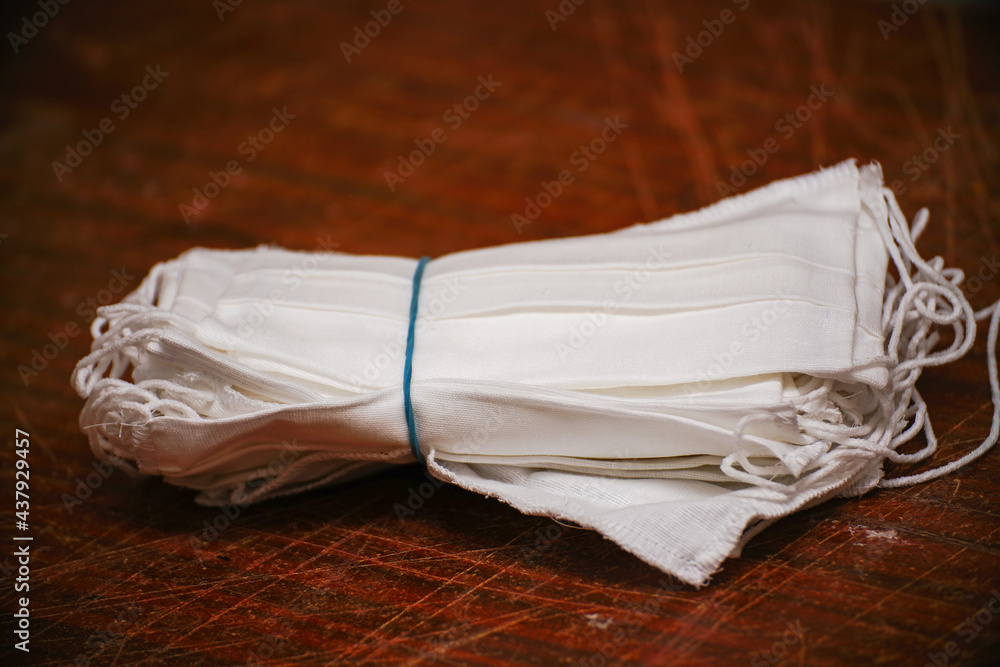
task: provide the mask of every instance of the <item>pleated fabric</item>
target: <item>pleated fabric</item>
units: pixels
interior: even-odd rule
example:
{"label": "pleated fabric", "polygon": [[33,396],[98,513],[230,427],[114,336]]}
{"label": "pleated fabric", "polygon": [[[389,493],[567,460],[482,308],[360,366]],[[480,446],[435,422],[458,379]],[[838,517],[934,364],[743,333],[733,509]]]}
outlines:
{"label": "pleated fabric", "polygon": [[[928,220],[924,211],[910,228],[876,166],[847,163],[768,186],[692,213],[607,234],[505,245],[437,257],[426,265],[419,291],[410,387],[417,440],[433,476],[506,502],[525,513],[551,516],[596,529],[632,553],[691,584],[702,585],[727,557],[770,521],[836,494],[860,494],[882,481],[884,460],[915,461],[931,455],[936,444],[924,404],[914,385],[922,367],[951,361],[969,350],[980,319],[998,311],[973,312],[960,290],[962,272],[920,258],[913,243]],[[86,402],[80,421],[96,455],[196,490],[204,504],[248,503],[339,482],[413,460],[403,405],[403,371],[416,259],[260,248],[230,251],[196,248],[154,267],[138,289],[116,305],[102,308],[93,325],[94,351],[78,364],[72,382]],[[914,455],[895,450],[923,429],[929,444]],[[936,351],[939,327],[954,329],[955,343]]]}

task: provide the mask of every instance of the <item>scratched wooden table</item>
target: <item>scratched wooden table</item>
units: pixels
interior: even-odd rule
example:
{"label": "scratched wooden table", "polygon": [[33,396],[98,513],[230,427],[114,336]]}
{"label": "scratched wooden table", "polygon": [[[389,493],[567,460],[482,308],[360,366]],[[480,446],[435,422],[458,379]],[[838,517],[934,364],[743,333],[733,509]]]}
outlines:
{"label": "scratched wooden table", "polygon": [[[73,366],[87,351],[93,307],[120,299],[156,263],[195,245],[230,248],[272,243],[300,250],[331,246],[354,253],[430,255],[508,242],[606,231],[707,205],[723,196],[850,158],[880,161],[908,216],[929,206],[932,224],[918,246],[975,276],[965,291],[976,308],[998,299],[1000,88],[997,77],[999,17],[982,6],[863,2],[502,2],[202,2],[9,2],[4,10],[0,156],[0,250],[3,374],[2,593],[4,664],[581,664],[855,665],[996,664],[1000,651],[1000,451],[949,477],[925,485],[834,501],[784,520],[758,536],[701,591],[680,585],[591,532],[567,528],[453,487],[413,498],[425,478],[413,465],[344,486],[245,509],[231,518],[193,504],[192,493],[99,466],[75,423],[82,403],[67,383]],[[940,461],[958,457],[986,436],[991,418],[983,336],[966,360],[927,372],[920,382],[941,438]],[[30,434],[30,519],[28,531],[15,530],[15,428]],[[13,534],[30,537],[29,593],[15,593],[18,576]],[[30,653],[17,652],[12,615],[28,595]],[[554,199],[538,196],[566,169],[572,179]]]}

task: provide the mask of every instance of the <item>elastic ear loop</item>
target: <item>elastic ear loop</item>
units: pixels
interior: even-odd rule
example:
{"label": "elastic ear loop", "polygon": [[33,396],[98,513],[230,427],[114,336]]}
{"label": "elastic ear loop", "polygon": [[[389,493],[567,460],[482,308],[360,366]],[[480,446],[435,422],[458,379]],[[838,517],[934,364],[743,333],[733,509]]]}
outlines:
{"label": "elastic ear loop", "polygon": [[[1000,326],[1000,301],[974,314],[977,320],[990,317],[987,346],[987,360],[992,401],[994,410],[990,433],[980,445],[960,458],[951,462],[922,473],[880,480],[879,486],[885,488],[908,486],[938,478],[963,467],[987,453],[996,443],[1000,437],[1000,379],[998,379],[998,371],[996,351]],[[925,429],[928,439],[936,443],[936,438],[929,424],[929,420],[925,415]]]}
{"label": "elastic ear loop", "polygon": [[[878,485],[883,488],[895,488],[913,485],[941,477],[965,466],[988,452],[1000,438],[1000,381],[996,351],[1000,326],[1000,302],[974,313],[959,290],[956,295],[964,302],[966,312],[971,314],[969,325],[972,335],[967,335],[965,342],[959,346],[958,341],[932,364],[922,365],[939,365],[963,356],[974,343],[976,321],[990,318],[987,342],[987,362],[992,401],[994,409],[990,433],[980,445],[960,458],[951,462],[921,473],[880,480]],[[923,274],[931,278],[940,277],[940,272],[936,271],[921,259],[915,248],[914,241],[926,227],[928,215],[925,208],[919,212],[913,224],[913,229],[908,231],[899,221],[905,219],[891,190],[883,187],[883,194],[888,208],[890,224],[897,224],[899,246],[908,259],[920,269]],[[936,451],[937,441],[924,404],[922,408],[924,429],[928,442],[928,455]],[[887,245],[898,267],[902,281],[911,289],[912,284],[895,244],[887,241]],[[917,310],[922,316],[934,319],[932,314],[916,300]],[[896,235],[879,225],[879,231],[890,239]],[[898,336],[895,330],[890,339],[894,345]],[[943,287],[949,283],[942,276],[939,282]]]}
{"label": "elastic ear loop", "polygon": [[416,319],[421,281],[425,266],[430,259],[427,255],[419,259],[413,277],[413,284],[410,308],[403,381],[404,405],[405,415],[411,452],[418,462],[425,466],[425,459],[420,449],[417,435],[410,390],[412,373],[412,363],[414,344]]}

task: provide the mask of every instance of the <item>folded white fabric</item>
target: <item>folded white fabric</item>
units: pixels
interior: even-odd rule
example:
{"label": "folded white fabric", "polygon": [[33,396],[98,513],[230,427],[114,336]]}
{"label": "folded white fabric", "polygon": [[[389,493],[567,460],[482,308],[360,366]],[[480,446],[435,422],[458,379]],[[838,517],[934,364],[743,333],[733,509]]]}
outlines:
{"label": "folded white fabric", "polygon": [[[211,505],[252,502],[354,478],[390,464],[412,463],[411,436],[434,477],[504,500],[525,513],[547,515],[595,529],[646,561],[692,584],[703,585],[724,559],[770,521],[836,494],[860,494],[875,486],[908,483],[952,470],[990,449],[1000,429],[1000,394],[996,374],[997,306],[975,314],[960,290],[962,271],[920,259],[913,244],[928,219],[922,210],[909,228],[876,164],[859,168],[852,162],[771,185],[696,212],[607,234],[515,244],[436,257],[414,281],[416,259],[266,248],[238,251],[194,249],[158,266],[123,303],[103,308],[93,326],[93,352],[78,364],[72,382],[86,402],[80,421],[96,454],[200,491],[199,502]],[[975,338],[976,319],[990,315],[990,378],[995,408],[992,435],[969,456],[917,479],[882,480],[884,459],[905,463],[929,457],[937,447],[925,405],[914,385],[924,366],[946,363],[966,353]],[[896,451],[923,429],[928,445],[911,455]],[[936,350],[939,326],[955,330],[949,348]],[[412,343],[412,377],[404,383],[408,337]],[[408,389],[412,405],[412,427],[403,401]],[[886,272],[891,257],[900,280]],[[411,337],[410,301],[416,304]]]}

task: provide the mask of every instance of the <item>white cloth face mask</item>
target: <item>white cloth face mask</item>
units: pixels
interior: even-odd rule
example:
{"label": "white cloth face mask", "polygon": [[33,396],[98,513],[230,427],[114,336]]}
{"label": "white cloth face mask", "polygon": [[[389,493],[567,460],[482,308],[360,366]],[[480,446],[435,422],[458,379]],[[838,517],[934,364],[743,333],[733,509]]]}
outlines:
{"label": "white cloth face mask", "polygon": [[[204,504],[246,503],[339,482],[417,457],[439,478],[507,502],[525,513],[551,516],[596,529],[642,559],[695,585],[704,584],[725,558],[771,521],[826,498],[927,479],[954,469],[990,449],[1000,429],[1000,412],[988,441],[960,460],[919,477],[883,480],[883,461],[910,462],[929,457],[937,446],[924,403],[914,386],[923,366],[948,362],[966,353],[975,338],[976,320],[992,315],[989,348],[994,405],[1000,405],[995,368],[997,306],[975,314],[960,291],[962,272],[919,257],[913,244],[928,220],[923,210],[909,228],[877,166],[848,163],[774,184],[693,213],[600,235],[514,244],[447,255],[423,264],[407,258],[295,252],[265,247],[242,251],[194,249],[157,267],[121,304],[103,308],[93,326],[94,351],[78,365],[72,382],[86,402],[80,421],[95,453],[195,490]],[[923,429],[929,445],[908,456],[896,450]],[[955,330],[954,343],[936,350],[941,326]],[[901,278],[897,283],[887,271],[890,260]]]}

